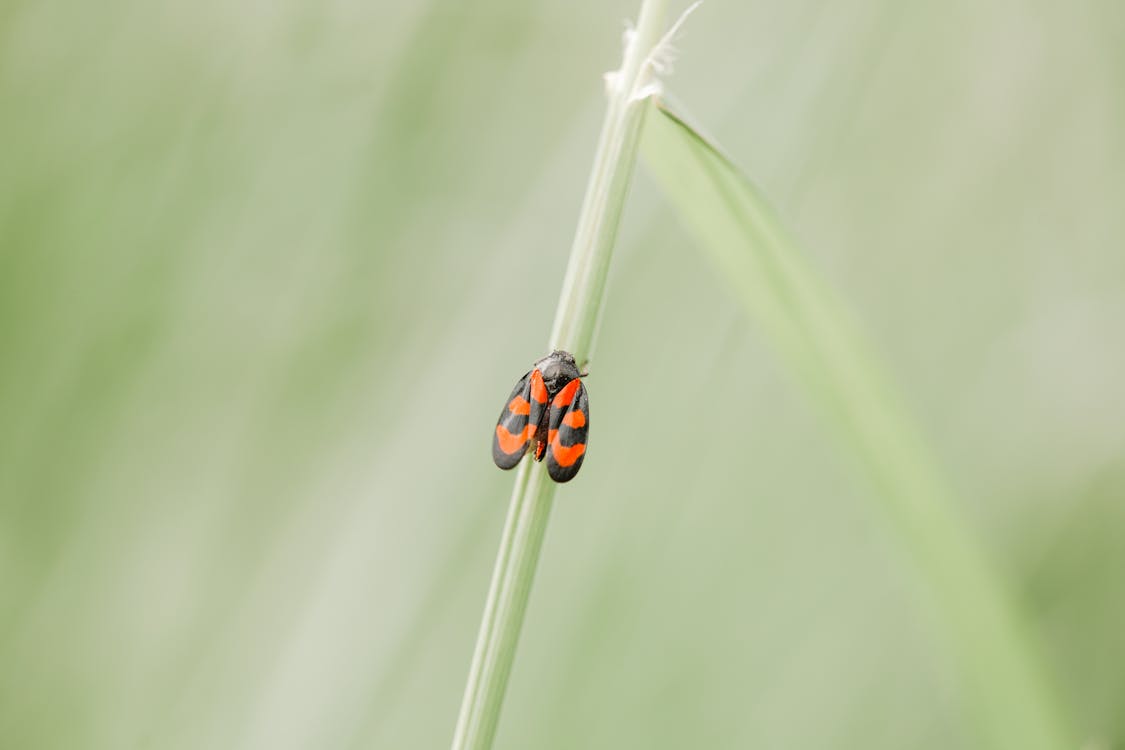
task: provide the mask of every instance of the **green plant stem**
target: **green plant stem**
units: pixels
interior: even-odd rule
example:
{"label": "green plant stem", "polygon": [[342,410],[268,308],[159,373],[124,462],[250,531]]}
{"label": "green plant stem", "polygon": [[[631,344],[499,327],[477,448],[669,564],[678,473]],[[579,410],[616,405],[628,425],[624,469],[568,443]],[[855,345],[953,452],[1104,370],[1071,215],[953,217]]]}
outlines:
{"label": "green plant stem", "polygon": [[[609,102],[576,233],[548,347],[572,352],[581,366],[588,362],[597,328],[613,246],[635,164],[641,130],[648,106],[642,94],[652,77],[651,55],[661,40],[666,0],[644,0],[637,25],[627,44],[621,69],[609,78]],[[452,745],[453,750],[487,750],[492,744],[556,488],[541,464],[525,459],[519,467]]]}
{"label": "green plant stem", "polygon": [[572,352],[580,366],[588,361],[600,315],[610,260],[620,218],[634,169],[644,118],[649,108],[647,99],[641,96],[644,87],[651,82],[650,55],[660,42],[666,5],[665,0],[644,0],[637,28],[627,49],[621,69],[612,74],[609,80],[609,101],[595,160],[588,185],[548,347]]}

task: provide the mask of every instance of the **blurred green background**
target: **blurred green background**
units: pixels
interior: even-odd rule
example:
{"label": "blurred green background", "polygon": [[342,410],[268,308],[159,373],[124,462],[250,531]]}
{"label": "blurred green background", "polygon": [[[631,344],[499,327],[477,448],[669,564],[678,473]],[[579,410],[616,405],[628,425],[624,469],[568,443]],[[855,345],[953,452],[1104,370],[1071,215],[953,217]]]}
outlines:
{"label": "blurred green background", "polygon": [[[0,5],[0,748],[432,748],[449,744],[512,481],[489,461],[490,430],[513,383],[544,350],[602,112],[601,73],[617,66],[622,20],[636,13],[635,2],[183,2],[10,0]],[[688,23],[671,89],[764,188],[821,270],[851,304],[905,390],[987,551],[1011,585],[1082,740],[1091,748],[1125,747],[1125,137],[1125,6],[1115,0],[1051,3],[1030,0],[710,2]],[[500,748],[972,748],[968,706],[914,575],[810,410],[641,170],[627,210],[591,374],[592,449],[579,478],[559,492],[498,736]]]}

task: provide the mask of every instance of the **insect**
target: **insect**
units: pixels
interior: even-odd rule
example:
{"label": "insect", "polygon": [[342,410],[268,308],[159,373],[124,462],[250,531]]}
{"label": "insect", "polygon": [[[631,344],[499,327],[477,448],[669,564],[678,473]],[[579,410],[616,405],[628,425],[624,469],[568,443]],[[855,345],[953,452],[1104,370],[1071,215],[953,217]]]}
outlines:
{"label": "insect", "polygon": [[589,425],[589,412],[587,392],[580,378],[587,374],[579,371],[574,356],[564,351],[556,350],[534,364],[533,368],[518,381],[500,415],[493,438],[493,457],[497,466],[506,471],[514,468],[530,448],[536,461],[547,459],[548,473],[553,480],[560,483],[570,481],[581,467],[586,450]]}

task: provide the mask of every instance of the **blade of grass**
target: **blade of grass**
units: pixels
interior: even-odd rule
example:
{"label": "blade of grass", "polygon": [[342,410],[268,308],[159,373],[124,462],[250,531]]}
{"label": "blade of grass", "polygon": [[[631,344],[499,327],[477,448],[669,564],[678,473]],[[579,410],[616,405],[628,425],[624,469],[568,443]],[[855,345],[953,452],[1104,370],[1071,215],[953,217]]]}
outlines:
{"label": "blade of grass", "polygon": [[[622,67],[607,77],[609,102],[575,236],[548,348],[571,351],[581,367],[588,362],[600,315],[611,254],[635,165],[640,134],[648,107],[645,97],[652,83],[654,53],[661,44],[666,0],[644,0],[635,31],[628,32]],[[453,750],[487,750],[492,744],[553,500],[556,485],[548,477],[543,464],[525,459],[519,467],[452,745]]]}
{"label": "blade of grass", "polygon": [[1054,750],[1072,746],[1061,710],[1051,690],[1025,624],[968,528],[918,433],[846,310],[808,265],[798,247],[757,190],[720,150],[661,102],[648,120],[641,148],[645,163],[698,240],[702,252],[731,287],[746,311],[796,375],[839,442],[875,488],[871,495],[918,575],[955,662],[982,747]]}

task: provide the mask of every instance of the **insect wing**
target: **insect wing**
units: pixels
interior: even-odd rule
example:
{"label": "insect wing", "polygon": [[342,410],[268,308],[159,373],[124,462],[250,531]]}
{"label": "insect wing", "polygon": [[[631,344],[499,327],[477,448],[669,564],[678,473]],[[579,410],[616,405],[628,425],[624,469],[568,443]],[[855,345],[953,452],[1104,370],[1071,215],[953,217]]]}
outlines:
{"label": "insect wing", "polygon": [[580,379],[573,379],[559,392],[550,404],[547,461],[549,475],[556,482],[567,482],[575,476],[580,468],[585,454],[589,424],[589,409],[586,389]]}
{"label": "insect wing", "polygon": [[547,391],[540,372],[536,369],[524,375],[515,386],[498,420],[493,439],[493,460],[499,468],[507,470],[515,467],[526,452],[530,441],[535,437],[543,418],[547,405]]}

